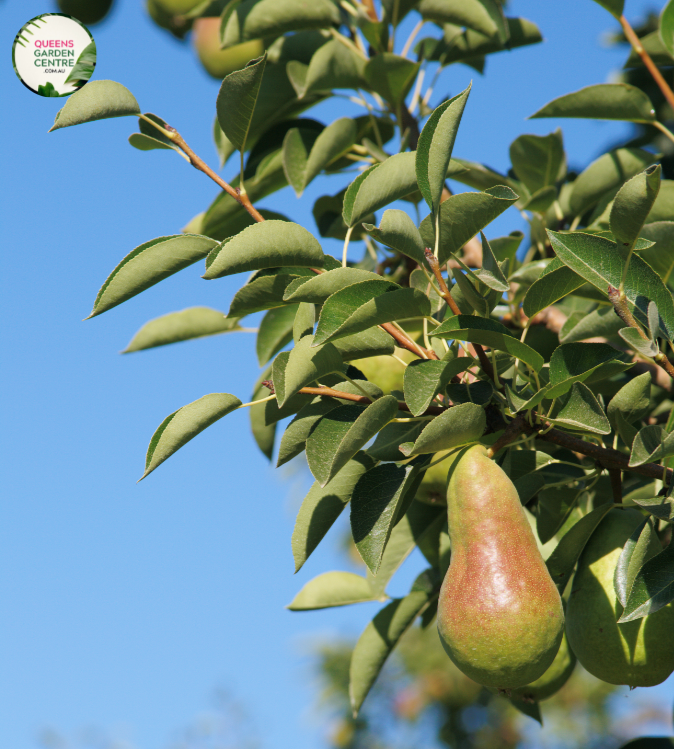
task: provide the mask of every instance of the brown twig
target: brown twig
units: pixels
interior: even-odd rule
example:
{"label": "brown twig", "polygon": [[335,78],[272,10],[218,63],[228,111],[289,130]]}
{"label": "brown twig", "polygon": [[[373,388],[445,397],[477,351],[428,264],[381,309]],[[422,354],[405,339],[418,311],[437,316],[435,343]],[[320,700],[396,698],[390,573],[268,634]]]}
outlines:
{"label": "brown twig", "polygon": [[[638,323],[629,308],[626,296],[610,284],[608,287],[608,297],[614,307],[616,313],[625,324],[632,328],[636,329],[643,340],[650,342],[651,340]],[[665,354],[659,352],[652,358],[656,363],[665,370],[670,377],[674,378],[674,367]]]}
{"label": "brown twig", "polygon": [[502,449],[516,439],[524,431],[526,423],[526,413],[521,413],[510,422],[506,428],[503,434],[488,450],[488,456],[491,458]]}
{"label": "brown twig", "polygon": [[[299,389],[299,393],[319,396],[330,397],[351,401],[355,403],[366,405],[373,403],[373,400],[365,396],[345,392],[326,387],[306,387]],[[445,412],[448,408],[437,406],[430,406],[422,415],[438,415]],[[272,381],[266,380],[261,383],[273,393],[275,392]],[[398,404],[399,409],[409,412],[412,410],[406,403],[399,401]]]}
{"label": "brown twig", "polygon": [[[250,199],[246,193],[241,193],[238,189],[231,186],[218,175],[198,156],[194,152],[187,144],[181,135],[173,128],[167,125],[166,129],[169,133],[171,139],[188,157],[192,166],[201,171],[211,178],[220,187],[239,203],[251,216],[256,222],[264,222],[264,218],[251,203]],[[243,173],[240,178],[243,179]]]}
{"label": "brown twig", "polygon": [[379,326],[395,339],[399,346],[409,351],[422,358],[437,360],[439,357],[431,350],[420,346],[391,323],[384,323]]}
{"label": "brown twig", "polygon": [[[425,255],[428,263],[439,285],[439,289],[443,298],[455,315],[460,315],[461,311],[452,296],[440,270],[439,262],[430,248],[425,248]],[[482,346],[478,344],[472,343],[483,371],[495,382],[495,376],[493,368]]]}
{"label": "brown twig", "polygon": [[621,471],[618,469],[608,469],[608,472],[610,480],[614,503],[618,504],[622,504],[622,490]]}
{"label": "brown twig", "polygon": [[648,53],[644,48],[640,40],[629,23],[622,14],[619,19],[625,35],[635,51],[639,56],[660,89],[663,95],[672,109],[674,110],[674,93],[664,78]]}

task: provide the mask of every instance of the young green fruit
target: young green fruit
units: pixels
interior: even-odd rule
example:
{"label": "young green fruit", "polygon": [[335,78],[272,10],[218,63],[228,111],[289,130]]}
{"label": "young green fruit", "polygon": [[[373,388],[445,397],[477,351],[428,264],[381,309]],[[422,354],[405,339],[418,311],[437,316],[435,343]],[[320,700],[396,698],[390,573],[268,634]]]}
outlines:
{"label": "young green fruit", "polygon": [[[588,542],[579,560],[567,608],[567,634],[570,645],[585,669],[598,678],[610,684],[636,686],[653,686],[665,680],[674,671],[674,609],[671,604],[643,618],[622,624],[616,623],[623,610],[614,589],[614,572],[623,547],[629,537],[644,520],[644,516],[636,510],[615,508],[609,512]],[[651,541],[647,554],[653,556],[662,549],[655,535]]]}
{"label": "young green fruit", "polygon": [[506,691],[530,684],[543,675],[553,662],[562,640],[564,617],[560,596],[548,572],[514,486],[503,470],[489,458],[483,445],[476,445],[461,452],[450,469],[447,488],[448,522],[451,545],[451,561],[439,595],[438,610],[438,628],[443,645],[451,660],[469,677],[483,685]]}
{"label": "young green fruit", "polygon": [[203,17],[195,20],[193,27],[193,35],[194,45],[200,60],[206,71],[212,76],[220,79],[232,72],[244,68],[249,61],[258,57],[264,53],[264,42],[258,38],[223,50],[220,49],[220,17]]}

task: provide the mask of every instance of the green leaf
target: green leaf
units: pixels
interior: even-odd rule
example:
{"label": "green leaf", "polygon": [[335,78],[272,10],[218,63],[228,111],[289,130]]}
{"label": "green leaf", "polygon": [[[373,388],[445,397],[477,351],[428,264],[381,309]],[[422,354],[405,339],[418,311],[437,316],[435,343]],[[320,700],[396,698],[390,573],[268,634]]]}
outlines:
{"label": "green leaf", "polygon": [[404,388],[405,400],[413,416],[418,416],[427,410],[435,396],[443,392],[453,377],[467,368],[470,364],[468,359],[464,357],[450,360],[419,360],[413,361],[406,367],[404,375]]}
{"label": "green leaf", "polygon": [[423,579],[418,578],[409,595],[401,599],[395,599],[381,610],[368,625],[360,637],[353,652],[350,669],[350,683],[349,690],[352,709],[357,714],[386,660],[404,633],[436,596],[430,583]]}
{"label": "green leaf", "polygon": [[267,57],[265,53],[262,57],[252,60],[242,69],[232,72],[223,79],[216,101],[216,109],[218,121],[224,134],[236,149],[243,151],[247,140],[266,64]]}
{"label": "green leaf", "polygon": [[557,398],[569,391],[575,382],[592,382],[600,379],[598,370],[604,365],[609,364],[623,365],[620,361],[615,361],[623,354],[608,344],[576,342],[563,344],[556,348],[550,359],[550,387],[546,395],[548,399]]}
{"label": "green leaf", "polygon": [[308,303],[299,303],[293,322],[292,335],[295,345],[304,337],[308,335],[313,335],[316,321],[316,309],[314,304]]}
{"label": "green leaf", "polygon": [[438,452],[474,442],[480,439],[486,429],[486,417],[484,409],[472,403],[465,403],[450,408],[428,424],[414,443],[404,443],[400,445],[400,451],[406,458],[421,454]]}
{"label": "green leaf", "polygon": [[546,561],[546,566],[561,595],[565,589],[575,566],[587,542],[601,521],[614,506],[613,502],[608,502],[597,507],[582,518],[567,531]]}
{"label": "green leaf", "polygon": [[[563,526],[576,504],[578,497],[576,491],[570,491],[569,487],[553,487],[539,491],[535,510],[537,534],[541,544],[547,544]],[[538,478],[538,474],[529,474],[526,478]]]}
{"label": "green leaf", "polygon": [[260,366],[266,365],[274,355],[292,340],[293,330],[293,325],[297,311],[297,304],[274,308],[268,311],[262,319],[259,328],[256,340],[256,352]]}
{"label": "green leaf", "polygon": [[377,575],[382,561],[383,554],[394,527],[403,514],[406,507],[413,498],[423,477],[424,467],[428,460],[421,462],[415,462],[402,466],[389,463],[376,466],[361,476],[353,491],[351,506],[350,520],[353,539],[362,558],[373,575]]}
{"label": "green leaf", "polygon": [[121,261],[108,277],[99,291],[88,319],[111,309],[206,256],[218,244],[213,240],[205,236],[184,234],[157,238],[138,246]]}
{"label": "green leaf", "polygon": [[674,2],[670,0],[662,10],[659,21],[659,35],[662,42],[668,53],[674,57]]}
{"label": "green leaf", "polygon": [[[308,270],[288,268],[286,269],[269,269],[263,270],[250,279],[235,295],[230,306],[228,317],[242,316],[284,305],[283,295],[289,284],[300,276],[300,272],[312,273]],[[283,270],[287,272],[276,272]]]}
{"label": "green leaf", "polygon": [[600,119],[626,121],[640,123],[651,123],[655,121],[655,114],[652,102],[641,89],[626,83],[617,83],[613,84],[596,84],[557,98],[547,104],[529,118],[559,117]]}
{"label": "green leaf", "polygon": [[419,188],[431,211],[435,216],[440,205],[442,192],[444,188],[447,170],[449,165],[458,129],[471,87],[470,85],[463,92],[443,103],[435,109],[424,126],[417,145],[415,167]]}
{"label": "green leaf", "polygon": [[286,428],[280,443],[277,464],[278,468],[303,451],[305,447],[306,440],[316,424],[323,416],[341,405],[341,401],[335,399],[319,397],[301,409]]}
{"label": "green leaf", "polygon": [[323,130],[319,135],[312,147],[305,166],[302,184],[302,190],[296,192],[299,198],[306,186],[324,169],[350,149],[355,142],[357,135],[357,126],[355,120],[345,117],[336,120]]}
{"label": "green leaf", "polygon": [[647,561],[636,575],[623,612],[617,623],[623,623],[636,620],[660,610],[674,599],[674,548],[670,545],[661,552]]}
{"label": "green leaf", "polygon": [[674,221],[660,221],[644,225],[640,233],[641,237],[655,242],[654,247],[646,249],[640,252],[640,257],[647,262],[666,284],[670,282],[674,268]]}
{"label": "green leaf", "polygon": [[[497,186],[482,192],[471,192],[461,193],[451,196],[440,205],[439,213],[440,227],[440,244],[438,258],[442,266],[453,254],[458,252],[463,245],[519,199],[517,195],[509,187]],[[432,219],[429,215],[420,224],[420,233],[427,247],[435,247],[435,230]]]}
{"label": "green leaf", "polygon": [[312,234],[298,224],[277,220],[269,220],[251,225],[232,238],[215,247],[207,262],[207,269],[202,278],[209,280],[241,272],[281,266],[322,267],[326,259],[319,243]]}
{"label": "green leaf", "polygon": [[634,499],[635,504],[644,509],[654,516],[667,522],[674,520],[674,500],[671,498],[659,497],[652,499]]}
{"label": "green leaf", "polygon": [[57,112],[54,124],[49,132],[65,127],[103,119],[125,116],[131,116],[140,114],[140,108],[136,100],[129,90],[122,85],[113,81],[103,80],[99,81],[91,81],[84,87],[69,96],[63,108]]}
{"label": "green leaf", "polygon": [[309,436],[306,443],[307,462],[312,473],[322,486],[326,485],[358,451],[364,447],[374,435],[396,416],[398,409],[397,399],[391,395],[386,395],[365,408],[353,405],[341,406],[323,417]]}
{"label": "green leaf", "polygon": [[662,425],[649,425],[640,429],[633,442],[630,457],[629,466],[632,467],[651,462],[657,462],[667,457],[674,455],[674,433],[668,434]]}
{"label": "green leaf", "polygon": [[353,226],[362,221],[372,212],[417,190],[417,181],[415,169],[415,152],[406,152],[393,155],[384,162],[373,165],[365,171],[348,187],[344,197],[343,216],[347,226]]}
{"label": "green leaf", "polygon": [[637,329],[631,327],[627,327],[618,331],[621,338],[627,342],[634,350],[643,355],[650,358],[657,356],[659,349],[655,342],[649,339],[643,339]]}
{"label": "green leaf", "polygon": [[442,324],[430,333],[431,337],[438,337],[466,341],[488,346],[496,350],[505,351],[528,364],[536,371],[540,370],[544,363],[543,357],[536,351],[520,341],[503,325],[495,320],[467,315],[458,315],[445,320]]}
{"label": "green leaf", "polygon": [[616,428],[617,424],[616,416],[619,412],[627,423],[641,420],[649,413],[650,405],[651,374],[647,372],[632,379],[617,392],[610,401],[607,408],[607,415],[611,424]]}
{"label": "green leaf", "polygon": [[[626,249],[603,238],[580,232],[563,234],[547,230],[553,248],[558,258],[576,273],[605,293],[609,285],[619,289],[627,256]],[[660,315],[661,333],[670,341],[674,338],[674,299],[660,278],[637,254],[632,254],[625,281],[624,290],[628,300],[635,305],[634,313],[637,319],[647,322],[648,302],[655,301]]]}
{"label": "green leaf", "polygon": [[510,159],[518,179],[523,182],[527,189],[532,194],[548,186],[554,185],[566,175],[566,162],[561,129],[555,131],[545,136],[529,135],[523,135],[517,138],[510,146]]}
{"label": "green leaf", "polygon": [[624,324],[616,314],[613,307],[599,307],[587,315],[581,316],[577,323],[573,323],[573,318],[569,318],[571,322],[569,327],[564,327],[560,333],[560,343],[566,343],[579,341],[595,337],[603,337],[608,338],[615,335]]}
{"label": "green leaf", "polygon": [[[267,459],[271,461],[275,439],[276,427],[276,422],[267,423],[267,402],[248,407],[251,430],[256,443],[263,454]],[[272,367],[270,364],[262,373],[255,384],[251,397],[251,402],[259,400],[268,396],[271,392],[261,383],[271,378]],[[270,402],[274,405],[274,400]]]}
{"label": "green leaf", "polygon": [[344,362],[347,362],[377,356],[392,355],[395,350],[395,341],[386,331],[378,327],[373,327],[353,335],[335,339],[333,344],[340,354]]}
{"label": "green leaf", "polygon": [[649,223],[674,220],[674,180],[663,179],[660,184],[660,190],[651,211],[648,216],[647,220]]}
{"label": "green leaf", "polygon": [[193,307],[177,312],[170,313],[154,319],[145,324],[134,336],[122,353],[129,353],[182,341],[223,333],[241,330],[238,318],[227,318],[223,313],[208,307]]}
{"label": "green leaf", "polygon": [[641,231],[645,221],[655,201],[660,187],[661,171],[660,165],[653,165],[631,179],[622,186],[614,200],[610,215],[610,228],[616,242],[631,250]]}
{"label": "green leaf", "polygon": [[362,269],[346,267],[339,267],[308,278],[304,277],[297,280],[288,287],[284,296],[284,302],[307,302],[315,304],[322,304],[333,294],[342,289],[362,281],[371,280],[383,280],[376,274]]}
{"label": "green leaf", "polygon": [[604,154],[588,166],[577,178],[572,184],[569,205],[572,215],[577,216],[586,212],[596,205],[604,195],[612,195],[623,183],[653,163],[657,158],[655,154],[636,148],[620,148]]}
{"label": "green leaf", "polygon": [[336,348],[330,343],[316,347],[312,347],[314,340],[313,336],[304,336],[290,352],[285,367],[283,378],[278,378],[275,371],[274,377],[274,384],[279,406],[283,406],[287,399],[298,392],[302,388],[332,372],[341,371],[342,367],[342,359]]}
{"label": "green leaf", "polygon": [[378,229],[372,224],[364,223],[363,226],[374,239],[402,253],[416,261],[419,265],[424,266],[426,263],[424,242],[415,224],[406,212],[398,209],[389,209],[384,212]]}
{"label": "green leaf", "polygon": [[624,0],[594,0],[596,2],[612,14],[616,19],[620,19],[620,17],[623,13],[624,5]]}
{"label": "green leaf", "polygon": [[614,574],[614,588],[621,606],[625,607],[637,573],[648,559],[654,555],[648,551],[654,541],[659,545],[651,519],[647,517],[642,524],[638,526],[627,540],[619,557]]}
{"label": "green leaf", "polygon": [[[574,382],[571,388],[570,394],[560,410],[550,421],[564,426],[569,429],[585,431],[597,434],[608,434],[612,431],[610,424],[602,408],[591,390],[585,385],[580,382]],[[550,390],[546,396],[550,398]]]}
{"label": "green leaf", "polygon": [[240,400],[231,394],[223,393],[212,393],[184,406],[165,418],[155,432],[150,442],[146,456],[145,471],[141,480],[154,470],[179,449],[209,426],[224,416],[242,405]]}
{"label": "green leaf", "polygon": [[314,345],[318,345],[333,339],[360,332],[376,325],[403,319],[430,316],[430,302],[422,292],[411,288],[400,288],[391,282],[380,279],[362,281],[342,289],[330,296],[324,304],[319,318]]}
{"label": "green leaf", "polygon": [[86,46],[79,56],[72,70],[63,84],[74,84],[80,81],[89,81],[96,65],[96,45],[93,41]]}
{"label": "green leaf", "polygon": [[563,298],[584,284],[584,280],[579,275],[564,265],[559,259],[554,258],[531,286],[527,292],[522,305],[523,310],[528,317],[532,317],[558,300]]}
{"label": "green leaf", "polygon": [[293,611],[311,610],[334,607],[375,600],[383,600],[381,596],[374,593],[371,588],[367,579],[353,573],[332,571],[320,575],[305,584],[287,608]]}
{"label": "green leaf", "polygon": [[502,18],[502,11],[496,0],[421,0],[416,8],[424,20],[433,21],[439,24],[450,24],[469,28],[488,37],[499,36],[502,43],[506,43],[508,36],[504,37],[506,26]]}
{"label": "green leaf", "polygon": [[[304,499],[297,516],[291,542],[296,572],[300,570],[313,551],[324,537],[351,499],[355,487],[362,476],[376,465],[373,460],[363,452],[359,453],[322,489],[318,483],[314,483]],[[312,407],[308,406],[303,411]]]}
{"label": "green leaf", "polygon": [[494,389],[491,382],[478,380],[472,383],[460,383],[447,385],[446,391],[449,398],[454,404],[469,403],[474,403],[480,406],[486,406],[491,400],[494,393]]}
{"label": "green leaf", "polygon": [[480,232],[482,248],[482,267],[474,271],[474,275],[484,284],[491,289],[504,293],[510,290],[510,285],[506,279],[502,269],[497,261],[487,240],[483,232]]}
{"label": "green leaf", "polygon": [[390,52],[383,52],[370,58],[364,69],[364,76],[371,89],[381,95],[384,100],[395,107],[405,98],[411,87],[420,65]]}
{"label": "green leaf", "polygon": [[[288,65],[288,75],[300,99],[314,92],[345,88],[357,89],[367,87],[364,75],[366,60],[351,49],[337,40],[333,39],[320,47],[312,57],[308,67],[292,61]],[[300,74],[300,67],[304,68]]]}
{"label": "green leaf", "polygon": [[419,421],[421,422],[405,422],[401,423],[393,422],[384,427],[378,434],[372,445],[367,449],[367,453],[377,460],[386,461],[400,461],[405,459],[399,449],[400,445],[407,442],[414,442],[428,422]]}

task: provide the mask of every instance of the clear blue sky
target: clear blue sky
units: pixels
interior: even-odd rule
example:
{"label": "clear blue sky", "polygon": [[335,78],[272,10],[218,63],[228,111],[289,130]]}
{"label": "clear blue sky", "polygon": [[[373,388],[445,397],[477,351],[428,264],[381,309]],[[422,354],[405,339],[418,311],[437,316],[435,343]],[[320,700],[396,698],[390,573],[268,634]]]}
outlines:
{"label": "clear blue sky", "polygon": [[[215,688],[225,688],[243,704],[264,747],[303,749],[321,746],[325,728],[315,716],[316,685],[306,659],[310,643],[321,637],[358,634],[378,609],[374,604],[298,615],[283,608],[308,578],[342,565],[338,532],[333,532],[296,577],[289,547],[295,512],[309,482],[307,474],[273,470],[253,445],[245,411],[234,413],[205,432],[138,486],[146,448],[154,429],[168,413],[208,392],[233,392],[246,400],[258,372],[252,335],[221,336],[128,356],[117,354],[145,320],[196,304],[226,310],[241,276],[205,283],[196,265],[98,318],[83,323],[98,289],[115,264],[135,246],[157,236],[174,233],[213,199],[218,188],[170,152],[141,153],[126,144],[136,122],[125,117],[47,134],[62,100],[37,97],[19,83],[10,64],[11,43],[20,26],[32,16],[55,9],[50,0],[4,0],[0,5],[3,170],[2,339],[2,454],[4,496],[0,513],[0,744],[8,749],[35,749],[38,730],[51,725],[67,736],[91,724],[127,740],[138,749],[160,749],[210,704]],[[454,153],[506,170],[509,143],[522,132],[546,133],[562,123],[570,165],[584,165],[626,130],[619,123],[523,121],[554,96],[609,79],[626,55],[602,46],[601,35],[614,24],[592,0],[511,0],[508,13],[537,21],[547,41],[542,45],[490,58],[485,78],[463,66],[452,66],[436,89],[437,98],[474,84]],[[218,84],[203,73],[189,46],[178,43],[148,20],[139,0],[119,0],[108,22],[93,29],[99,54],[95,77],[118,80],[133,91],[143,110],[157,113],[179,129],[192,147],[215,166],[216,158],[210,135]],[[261,202],[314,229],[309,207],[287,189]],[[509,210],[488,234],[496,236],[522,227],[519,215]],[[423,563],[412,557],[392,590],[402,594]],[[649,3],[628,0],[628,16],[637,20]],[[337,192],[339,178],[322,178],[318,190]],[[322,109],[316,113],[329,122],[338,112]]]}

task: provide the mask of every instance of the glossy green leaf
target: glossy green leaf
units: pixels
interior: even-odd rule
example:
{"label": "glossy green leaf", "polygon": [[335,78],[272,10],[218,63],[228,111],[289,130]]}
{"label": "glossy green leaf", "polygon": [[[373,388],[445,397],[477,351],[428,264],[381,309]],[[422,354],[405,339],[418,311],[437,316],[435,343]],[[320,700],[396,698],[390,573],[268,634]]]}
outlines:
{"label": "glossy green leaf", "polygon": [[340,16],[336,5],[326,0],[270,0],[232,0],[225,8],[222,15],[221,40],[221,47],[225,49],[251,39],[270,37],[278,37],[288,32],[309,29],[329,28],[340,23]]}
{"label": "glossy green leaf", "polygon": [[324,573],[305,584],[287,608],[293,611],[311,610],[334,607],[375,600],[383,600],[381,596],[373,593],[367,579],[353,573],[333,571]]}
{"label": "glossy green leaf", "polygon": [[373,468],[375,461],[364,453],[359,453],[322,489],[317,482],[313,484],[303,501],[298,513],[292,536],[291,543],[295,565],[295,572],[299,571],[313,551],[324,537],[351,499],[355,487],[362,476]]}
{"label": "glossy green leaf", "polygon": [[506,25],[502,19],[502,11],[496,0],[420,0],[417,9],[424,19],[442,24],[450,24],[471,29],[489,37],[499,36],[502,42],[507,41],[507,36],[504,37]]}
{"label": "glossy green leaf", "polygon": [[674,548],[670,545],[661,552],[647,561],[635,576],[622,616],[618,619],[618,623],[633,621],[655,612],[674,600]]}
{"label": "glossy green leaf", "polygon": [[649,223],[674,220],[674,180],[663,179],[660,184],[660,189],[652,209],[648,216],[647,221]]}
{"label": "glossy green leaf", "polygon": [[642,251],[639,256],[647,262],[666,284],[670,282],[674,268],[674,221],[659,221],[653,223],[645,224],[640,233],[641,237],[655,242],[654,247]]}
{"label": "glossy green leaf", "polygon": [[315,304],[322,304],[333,294],[342,289],[362,281],[371,280],[383,280],[377,274],[357,268],[339,267],[308,278],[304,277],[297,280],[288,287],[284,296],[284,302],[307,302]]}
{"label": "glossy green leaf", "polygon": [[88,319],[108,310],[131,298],[164,279],[205,257],[218,244],[213,240],[204,236],[186,234],[156,238],[137,247],[123,259],[111,273],[99,291]]}
{"label": "glossy green leaf", "polygon": [[669,55],[674,56],[674,2],[669,0],[662,10],[659,21],[659,28],[658,30],[660,38]]}
{"label": "glossy green leaf", "polygon": [[533,349],[522,342],[516,337],[503,325],[495,320],[467,315],[458,315],[445,320],[442,324],[430,333],[431,337],[468,341],[491,347],[496,350],[505,351],[528,364],[537,371],[541,369],[544,363],[543,357]]}
{"label": "glossy green leaf", "polygon": [[414,496],[423,477],[425,462],[413,462],[404,466],[387,463],[375,467],[362,475],[354,488],[351,500],[350,522],[353,539],[362,558],[371,573],[377,576],[386,546],[396,523],[401,517],[406,507]]}
{"label": "glossy green leaf", "polygon": [[326,485],[357,452],[365,446],[374,435],[396,416],[398,409],[397,399],[390,395],[386,395],[365,408],[353,405],[344,405],[324,416],[307,439],[306,448],[307,460],[312,473],[322,486]]}
{"label": "glossy green leaf", "polygon": [[471,365],[468,359],[462,357],[449,360],[414,360],[406,367],[404,375],[404,387],[405,401],[409,407],[412,414],[418,416],[427,410],[435,396],[443,392],[453,377]]}
{"label": "glossy green leaf", "polygon": [[470,85],[463,92],[443,103],[434,110],[424,126],[417,145],[415,166],[418,186],[432,213],[436,214],[441,202],[441,197],[458,129],[471,87]]}
{"label": "glossy green leaf", "polygon": [[550,387],[546,395],[548,399],[557,398],[569,391],[575,382],[593,382],[596,378],[597,371],[604,365],[618,360],[622,353],[608,344],[575,342],[560,345],[553,353],[550,359]]}
{"label": "glossy green leaf", "polygon": [[208,307],[193,307],[177,312],[170,313],[154,319],[145,324],[134,336],[122,353],[129,353],[182,341],[223,333],[241,330],[238,318],[227,318],[223,313]]}
{"label": "glossy green leaf", "polygon": [[268,220],[248,227],[235,236],[217,246],[210,256],[203,278],[209,280],[241,272],[281,266],[322,267],[325,261],[325,257],[319,243],[312,234],[298,224],[277,220]]}
{"label": "glossy green leaf", "polygon": [[641,499],[635,498],[634,501],[639,507],[646,510],[651,514],[667,522],[674,520],[674,500],[671,498],[659,497],[652,499]]}
{"label": "glossy green leaf", "polygon": [[355,142],[357,135],[357,126],[355,120],[345,117],[334,121],[320,133],[312,148],[307,161],[304,178],[304,187],[310,183],[321,171],[350,149]]}
{"label": "glossy green leaf", "polygon": [[241,405],[241,401],[235,396],[225,393],[212,393],[184,406],[165,418],[153,435],[147,451],[145,467],[145,471],[141,479],[145,477],[179,449],[209,426]]}
{"label": "glossy green leaf", "polygon": [[312,57],[308,67],[303,66],[302,77],[299,76],[301,63],[288,63],[288,74],[299,98],[317,91],[328,91],[334,89],[349,88],[356,89],[366,87],[364,72],[366,60],[351,49],[334,38],[319,48]]}
{"label": "glossy green leaf", "polygon": [[405,98],[410,89],[419,68],[419,63],[415,63],[391,52],[383,52],[370,58],[364,69],[364,76],[371,89],[379,94],[387,102],[395,107]]}
{"label": "glossy green leaf", "polygon": [[626,83],[592,85],[555,99],[533,114],[530,118],[559,117],[616,120],[643,123],[651,123],[656,119],[652,102],[641,89]]}
{"label": "glossy green leaf", "polygon": [[602,197],[615,191],[625,182],[653,163],[657,159],[653,153],[638,148],[620,148],[602,155],[588,166],[577,178],[572,184],[569,204],[572,215],[581,215],[596,205]]}
{"label": "glossy green leaf", "polygon": [[484,284],[491,289],[504,293],[510,290],[510,285],[504,275],[501,265],[497,262],[489,243],[482,231],[480,233],[482,248],[482,267],[474,271],[474,275]]}
{"label": "glossy green leaf", "polygon": [[216,101],[216,112],[221,129],[235,148],[244,151],[266,65],[266,54],[261,57],[250,61],[244,68],[232,72],[223,79]]}
{"label": "glossy green leaf", "polygon": [[598,401],[590,389],[580,382],[574,382],[571,387],[570,394],[559,411],[551,421],[569,429],[585,431],[597,434],[610,434],[611,426]]}
{"label": "glossy green leaf", "polygon": [[556,131],[545,136],[541,136],[529,134],[520,136],[510,145],[510,159],[517,177],[526,187],[531,194],[546,187],[553,185],[565,176],[566,170],[566,162],[561,129]]}
{"label": "glossy green leaf", "polygon": [[474,442],[480,439],[486,429],[486,417],[484,409],[472,403],[465,403],[450,408],[428,424],[414,443],[405,443],[400,446],[401,452],[407,457],[421,454],[438,452]]}
{"label": "glossy green leaf", "polygon": [[364,223],[363,226],[374,239],[389,247],[398,251],[413,259],[420,265],[424,266],[426,262],[424,251],[425,244],[414,222],[406,212],[398,209],[389,209],[384,212],[378,228],[372,224]]}
{"label": "glossy green leaf", "polygon": [[580,341],[590,338],[601,337],[607,338],[616,335],[618,330],[625,325],[616,314],[613,307],[604,306],[597,309],[586,315],[581,316],[577,323],[563,328],[560,332],[560,343],[566,343]]}
{"label": "glossy green leaf", "polygon": [[641,465],[645,463],[658,462],[667,457],[674,455],[674,433],[668,434],[662,425],[649,425],[640,429],[633,442],[631,452],[629,463],[630,467]]}
{"label": "glossy green leaf", "polygon": [[[453,195],[440,205],[440,234],[439,260],[442,265],[469,240],[483,229],[492,221],[517,201],[518,195],[508,187],[497,186],[482,192],[469,192]],[[420,232],[426,246],[433,248],[435,244],[435,230],[431,216],[424,218],[420,226]]]}
{"label": "glossy green leaf", "polygon": [[417,181],[415,169],[415,152],[406,152],[393,155],[385,161],[374,165],[361,174],[347,189],[344,197],[343,210],[343,217],[348,227],[352,226],[364,220],[366,216],[384,206],[417,190]]}
{"label": "glossy green leaf", "polygon": [[563,298],[584,284],[584,279],[565,265],[559,259],[554,258],[527,291],[522,307],[524,312],[528,317],[532,317],[558,300]]}
{"label": "glossy green leaf", "polygon": [[298,305],[288,305],[269,310],[264,316],[261,321],[256,339],[256,352],[260,366],[266,365],[279,350],[292,340],[293,325]]}
{"label": "glossy green leaf", "polygon": [[622,186],[614,200],[610,215],[610,228],[616,242],[629,249],[633,247],[639,235],[647,217],[656,199],[660,187],[661,171],[660,165],[653,165],[631,179]]}
{"label": "glossy green leaf", "polygon": [[368,625],[358,640],[351,659],[349,692],[353,713],[357,714],[386,660],[404,633],[424,610],[436,594],[429,580],[419,577],[410,594],[401,599],[395,599],[381,610]]}
{"label": "glossy green leaf", "polygon": [[487,405],[493,397],[494,389],[490,381],[478,381],[471,383],[459,383],[447,385],[446,390],[448,397],[454,404],[469,403],[474,403],[481,406]]}
{"label": "glossy green leaf", "polygon": [[572,574],[575,566],[587,542],[601,521],[614,506],[613,502],[608,502],[597,507],[582,518],[567,531],[546,561],[547,569],[561,594],[563,593]]}
{"label": "glossy green leaf", "polygon": [[395,350],[395,341],[386,331],[378,327],[372,327],[356,334],[335,339],[333,344],[340,354],[344,362],[347,362],[377,356],[392,355]]}
{"label": "glossy green leaf", "polygon": [[391,423],[384,427],[377,435],[372,445],[367,449],[367,453],[377,460],[388,461],[402,461],[404,457],[399,448],[401,444],[409,442],[413,443],[427,424],[426,421],[415,422]]}
{"label": "glossy green leaf", "polygon": [[131,116],[140,114],[140,108],[135,98],[127,88],[117,82],[106,80],[91,81],[82,88],[69,96],[63,108],[57,112],[54,124],[49,132],[62,128],[70,126],[98,120],[124,116]]}
{"label": "glossy green leaf", "polygon": [[342,359],[338,351],[333,345],[328,343],[317,347],[312,347],[314,340],[313,336],[304,336],[289,353],[282,380],[275,375],[274,384],[279,406],[283,405],[288,399],[302,388],[318,380],[323,376],[332,372],[341,371],[342,365]]}
{"label": "glossy green leaf", "polygon": [[278,454],[277,468],[286,463],[304,450],[306,441],[313,428],[324,415],[341,405],[340,401],[330,398],[316,398],[312,402],[301,408],[287,427],[280,442]]}
{"label": "glossy green leaf", "polygon": [[163,149],[174,150],[180,153],[180,151],[176,146],[169,145],[161,140],[151,136],[140,133],[133,133],[128,139],[130,145],[139,150],[144,151]]}
{"label": "glossy green leaf", "polygon": [[[609,285],[620,287],[627,253],[623,247],[603,238],[580,232],[563,234],[547,230],[553,248],[558,258],[579,275],[605,293]],[[661,332],[670,341],[674,336],[674,299],[660,278],[637,254],[632,254],[625,281],[624,290],[628,300],[635,305],[634,315],[645,322],[649,302],[654,301],[657,305],[661,319]]]}
{"label": "glossy green leaf", "polygon": [[283,295],[289,284],[300,276],[291,272],[295,269],[298,273],[304,269],[287,268],[285,272],[275,272],[276,269],[270,270],[264,270],[254,277],[235,294],[230,306],[228,317],[233,317],[246,315],[284,305]]}
{"label": "glossy green leaf", "polygon": [[304,337],[308,335],[313,335],[316,321],[316,309],[314,304],[308,303],[299,303],[297,311],[294,317],[292,331],[293,342],[296,344]]}
{"label": "glossy green leaf", "polygon": [[376,325],[399,320],[430,315],[430,302],[424,294],[415,289],[398,287],[393,283],[382,280],[368,280],[353,284],[334,293],[323,305],[316,332],[314,345],[319,345],[333,339],[360,332]]}
{"label": "glossy green leaf", "polygon": [[627,540],[619,557],[614,574],[614,588],[621,606],[625,607],[636,576],[643,565],[653,554],[649,554],[649,548],[656,537],[651,518],[646,518],[642,524],[638,526]]}
{"label": "glossy green leaf", "polygon": [[616,414],[620,413],[628,423],[640,420],[646,416],[650,409],[651,374],[647,372],[632,379],[619,390],[610,401],[607,408],[607,415],[612,425],[616,428]]}

